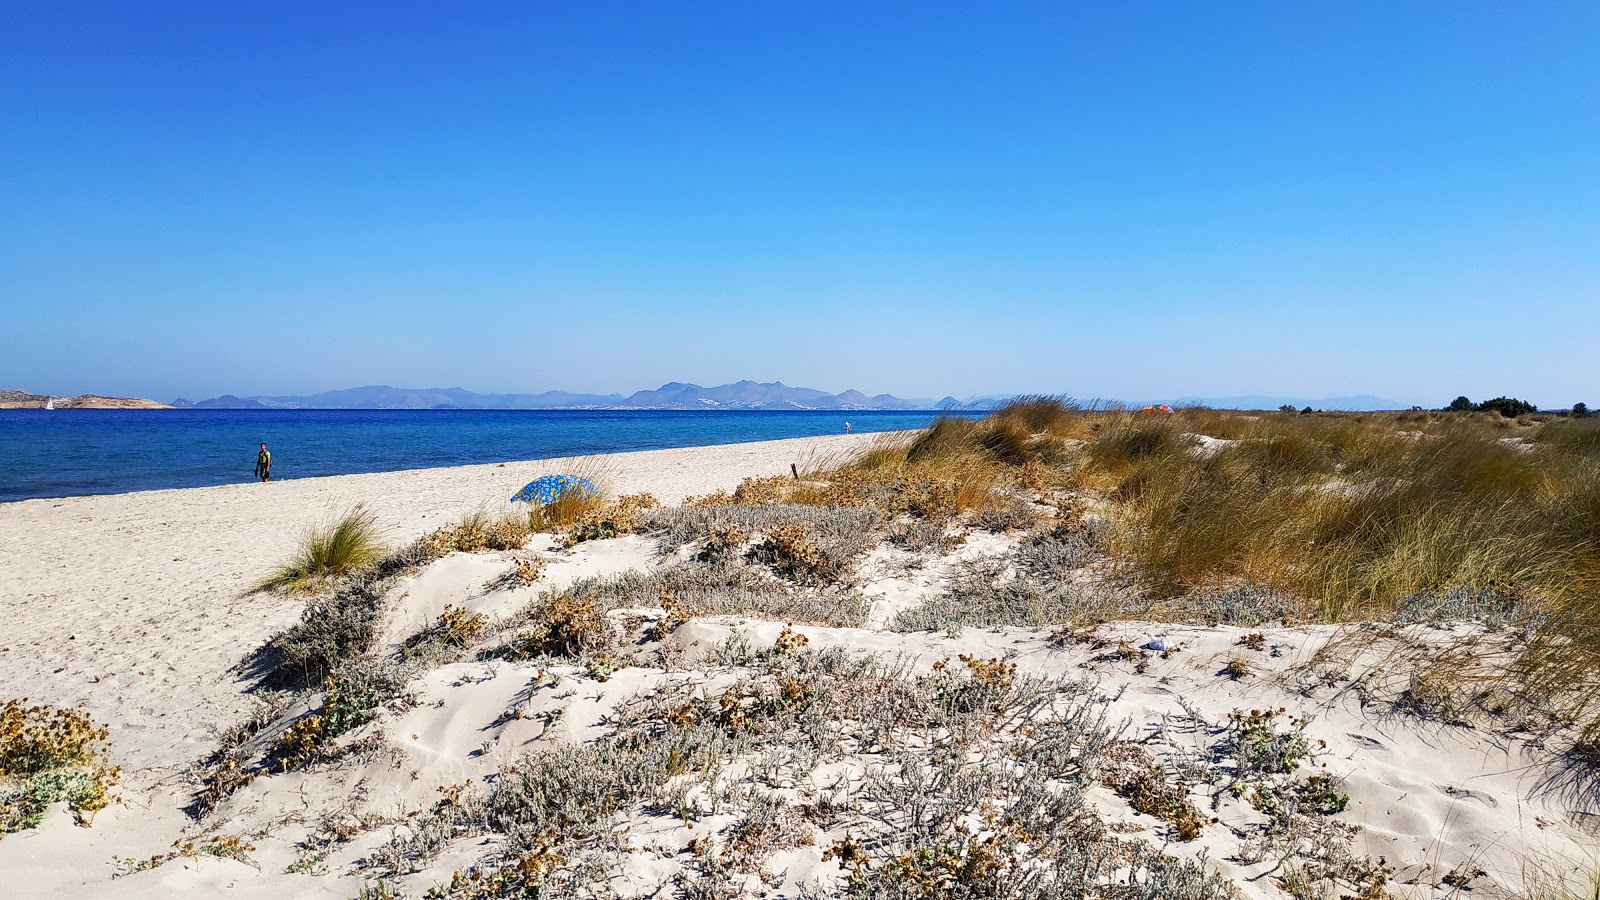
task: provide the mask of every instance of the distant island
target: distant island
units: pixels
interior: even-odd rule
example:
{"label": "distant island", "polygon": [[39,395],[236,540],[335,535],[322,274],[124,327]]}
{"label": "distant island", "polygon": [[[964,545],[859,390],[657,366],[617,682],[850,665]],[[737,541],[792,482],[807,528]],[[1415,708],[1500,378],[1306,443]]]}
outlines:
{"label": "distant island", "polygon": [[630,395],[570,393],[558,390],[535,394],[482,394],[460,388],[400,388],[384,385],[367,386],[303,396],[222,396],[196,402],[178,398],[170,406],[182,409],[470,409],[764,410],[927,410],[968,406],[950,396],[940,400],[899,398],[886,393],[870,396],[852,389],[835,395],[815,389],[746,380],[712,387],[671,381],[654,390],[640,390]]}
{"label": "distant island", "polygon": [[170,405],[147,399],[110,397],[93,394],[85,394],[73,397],[55,397],[16,390],[0,390],[0,409],[172,409]]}

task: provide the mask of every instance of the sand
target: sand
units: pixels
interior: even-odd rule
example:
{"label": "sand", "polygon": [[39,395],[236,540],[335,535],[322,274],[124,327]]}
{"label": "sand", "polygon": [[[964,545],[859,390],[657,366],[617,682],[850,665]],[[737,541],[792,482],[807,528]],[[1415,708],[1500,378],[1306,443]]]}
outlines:
{"label": "sand", "polygon": [[[127,772],[125,792],[132,803],[161,804],[172,781],[208,751],[214,730],[235,720],[248,707],[244,683],[231,671],[245,653],[298,618],[301,600],[245,594],[246,588],[291,551],[299,534],[358,502],[371,509],[394,542],[409,540],[478,508],[498,508],[515,490],[541,474],[575,469],[571,461],[545,460],[289,480],[213,487],[0,503],[0,695],[82,709],[111,728],[115,757]],[[735,487],[743,477],[781,474],[868,445],[880,435],[858,434],[607,455],[577,463],[577,470],[599,472],[615,492],[649,491],[668,504],[688,495]],[[0,840],[0,895],[50,896],[45,881],[72,873],[22,865],[48,835],[21,835]],[[108,848],[126,810],[112,809],[94,830],[68,829],[59,839]],[[121,854],[134,857],[166,848],[173,831]],[[92,856],[97,868],[109,867],[111,850]]]}
{"label": "sand", "polygon": [[[58,810],[37,830],[0,838],[0,897],[354,896],[364,882],[354,865],[388,838],[392,824],[438,799],[437,787],[489,776],[539,741],[582,741],[601,735],[614,703],[669,676],[656,668],[629,668],[600,683],[566,672],[583,690],[567,695],[536,689],[544,675],[507,662],[460,662],[437,668],[413,685],[417,704],[368,728],[379,749],[365,769],[295,772],[258,780],[221,805],[203,830],[250,837],[255,865],[215,858],[182,859],[139,873],[117,860],[149,857],[200,831],[183,810],[195,787],[186,774],[214,745],[213,735],[248,709],[250,684],[233,669],[247,653],[298,618],[302,601],[243,592],[290,549],[301,530],[360,500],[375,512],[391,540],[406,541],[480,506],[494,507],[532,477],[573,464],[545,461],[0,504],[0,695],[81,708],[110,728],[115,761],[125,768],[124,798],[83,829]],[[1593,860],[1594,793],[1537,736],[1397,715],[1384,701],[1406,687],[1390,651],[1395,644],[1473,640],[1470,630],[1422,629],[1363,642],[1362,630],[1315,626],[1266,628],[1261,650],[1240,648],[1247,629],[1120,622],[1072,637],[1026,629],[966,629],[957,633],[899,634],[882,629],[896,611],[921,602],[967,557],[1004,553],[1010,539],[976,532],[961,548],[918,567],[901,566],[887,549],[868,554],[855,575],[872,609],[866,629],[797,627],[812,644],[902,655],[920,670],[961,654],[1009,659],[1022,673],[1093,678],[1112,697],[1111,714],[1165,753],[1197,739],[1172,724],[1194,710],[1219,729],[1234,710],[1284,707],[1322,747],[1314,765],[1338,781],[1351,800],[1343,819],[1362,828],[1355,848],[1396,868],[1395,887],[1435,897],[1444,874],[1484,869],[1472,896],[1519,888],[1523,870],[1576,871]],[[509,565],[503,553],[451,554],[397,584],[383,634],[392,647],[454,605],[492,615],[506,614],[544,589],[586,576],[660,565],[650,541],[632,536],[560,550],[541,536],[529,547],[552,561],[536,587],[496,592],[483,587]],[[877,436],[858,435],[614,455],[603,460],[608,482],[618,492],[648,490],[668,503],[869,445]],[[1217,818],[1200,840],[1167,847],[1235,879],[1247,897],[1280,897],[1272,863],[1239,860],[1240,837],[1263,817],[1232,798],[1206,813]],[[667,638],[682,669],[735,631],[762,647],[776,640],[784,622],[696,619]],[[355,811],[377,822],[319,863],[328,874],[287,873],[312,823],[332,810]],[[791,896],[805,882],[838,877],[818,844],[775,856],[774,895]],[[433,866],[394,885],[414,897],[474,860],[482,846],[472,842],[447,848]],[[672,859],[642,852],[626,863],[623,890],[650,891],[675,871]],[[1107,818],[1153,840],[1160,828],[1109,791],[1091,797]],[[689,831],[641,820],[635,826],[659,845],[684,847]],[[1155,639],[1183,649],[1173,654],[1107,652]],[[1230,658],[1248,657],[1253,671],[1240,681],[1218,675]],[[520,702],[530,714],[507,722],[504,711]]]}

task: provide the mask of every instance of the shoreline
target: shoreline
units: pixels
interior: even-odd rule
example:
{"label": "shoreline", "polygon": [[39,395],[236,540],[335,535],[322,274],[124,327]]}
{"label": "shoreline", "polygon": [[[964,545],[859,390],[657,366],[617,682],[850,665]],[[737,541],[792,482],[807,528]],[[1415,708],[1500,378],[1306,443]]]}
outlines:
{"label": "shoreline", "polygon": [[[408,476],[427,476],[448,473],[487,475],[489,470],[522,467],[540,468],[532,477],[547,473],[541,468],[556,463],[622,460],[621,473],[628,487],[619,488],[617,492],[626,493],[652,489],[628,472],[637,457],[648,466],[646,459],[656,455],[716,451],[728,448],[750,448],[753,457],[768,450],[775,452],[785,449],[795,450],[795,462],[802,467],[814,459],[840,452],[849,452],[871,439],[912,433],[908,431],[882,431],[697,445],[643,450],[622,450],[602,453],[541,457],[506,461],[295,477],[267,482],[267,489],[316,483],[320,487],[340,479],[383,479]],[[64,502],[107,501],[148,496],[245,490],[261,487],[261,483],[251,478],[219,485],[142,489],[112,493],[96,493],[0,500],[0,522],[8,509],[30,505],[56,506]],[[652,491],[664,502],[677,502],[658,491]]]}
{"label": "shoreline", "polygon": [[[29,501],[217,487],[249,483],[258,442],[266,440],[275,457],[275,481],[524,463],[540,459],[617,456],[622,454],[843,436],[844,418],[806,413],[645,412],[604,414],[581,411],[506,413],[495,411],[419,415],[294,413],[280,417],[238,416],[223,410],[164,425],[142,416],[114,416],[116,423],[100,426],[90,413],[53,418],[40,411],[0,411],[0,505]],[[855,420],[857,434],[902,432],[923,427],[932,415],[896,413]]]}

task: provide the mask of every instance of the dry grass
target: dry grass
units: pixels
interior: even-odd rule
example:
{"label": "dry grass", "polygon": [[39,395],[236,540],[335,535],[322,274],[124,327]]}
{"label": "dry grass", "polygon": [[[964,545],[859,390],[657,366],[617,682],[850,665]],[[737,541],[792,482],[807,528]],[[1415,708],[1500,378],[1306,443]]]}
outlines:
{"label": "dry grass", "polygon": [[[1107,500],[1105,546],[1127,574],[1155,601],[1246,588],[1294,599],[1304,611],[1329,622],[1387,618],[1459,595],[1477,598],[1481,611],[1546,623],[1523,659],[1533,678],[1553,693],[1595,697],[1600,627],[1600,435],[1586,420],[1517,426],[1513,420],[1473,414],[1247,415],[1206,410],[1183,410],[1160,418],[1115,411],[1099,415],[1072,479],[1079,489]],[[1576,713],[1588,715],[1591,701],[1581,699]]]}
{"label": "dry grass", "polygon": [[1048,397],[1021,398],[980,420],[954,416],[942,417],[909,439],[899,435],[882,437],[857,457],[826,468],[811,469],[800,479],[777,477],[747,480],[732,494],[719,493],[685,502],[688,507],[791,505],[874,509],[886,517],[911,516],[937,522],[988,516],[991,524],[1004,528],[1024,521],[1012,490],[1048,491],[1065,485],[1066,439],[1087,429],[1081,409],[1067,401]]}
{"label": "dry grass", "polygon": [[1564,871],[1572,868],[1571,863],[1565,860],[1542,860],[1535,864],[1530,862],[1523,873],[1525,884],[1524,890],[1514,895],[1515,900],[1600,900],[1600,861],[1590,860],[1587,866],[1578,871]]}
{"label": "dry grass", "polygon": [[[1111,562],[1110,576],[1066,581],[1063,572],[1005,575],[999,570],[967,572],[936,602],[902,616],[896,628],[933,628],[980,624],[1036,624],[1132,614],[1256,625],[1281,619],[1336,621],[1466,615],[1492,625],[1516,621],[1540,626],[1521,660],[1518,676],[1548,695],[1563,695],[1571,715],[1593,721],[1600,704],[1600,421],[1471,413],[1298,414],[1182,409],[1170,414],[1118,409],[1086,410],[1053,398],[1024,398],[980,420],[944,417],[910,439],[884,440],[854,460],[795,479],[750,482],[722,503],[778,503],[874,508],[888,517],[1003,528],[1027,527],[1028,501],[1089,503],[1096,512],[1095,555]],[[1139,601],[1131,603],[1123,584],[1135,586]]]}
{"label": "dry grass", "polygon": [[304,592],[328,586],[337,580],[370,566],[383,556],[384,548],[375,515],[358,503],[328,525],[307,531],[301,538],[298,549],[292,557],[254,585],[252,591]]}
{"label": "dry grass", "polygon": [[556,532],[570,527],[581,518],[600,508],[605,503],[602,495],[569,490],[549,503],[533,505],[529,511],[528,518],[531,529],[538,532]]}
{"label": "dry grass", "polygon": [[1152,588],[1168,594],[1241,579],[1316,600],[1329,620],[1388,614],[1403,600],[1421,594],[1474,586],[1553,602],[1591,593],[1600,574],[1594,551],[1595,532],[1583,513],[1599,487],[1600,470],[1550,446],[1521,451],[1473,428],[1447,427],[1422,437],[1395,438],[1353,429],[1346,422],[1318,428],[1315,420],[1300,433],[1274,433],[1277,421],[1209,454],[1196,453],[1178,443],[1145,441],[1142,453],[1106,457],[1090,449],[1085,467],[1114,480],[1111,547]]}
{"label": "dry grass", "polygon": [[612,471],[605,461],[592,458],[562,460],[558,465],[563,473],[594,485],[594,491],[575,489],[566,490],[549,503],[530,504],[527,512],[528,522],[532,531],[555,533],[569,529],[586,516],[591,516],[605,505],[609,494],[608,485],[613,482]]}

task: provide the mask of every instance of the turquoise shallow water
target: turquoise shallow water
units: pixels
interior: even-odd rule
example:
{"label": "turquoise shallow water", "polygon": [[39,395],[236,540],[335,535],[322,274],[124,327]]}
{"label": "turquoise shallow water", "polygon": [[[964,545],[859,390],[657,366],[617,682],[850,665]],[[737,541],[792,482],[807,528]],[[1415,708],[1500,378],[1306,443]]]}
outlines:
{"label": "turquoise shallow water", "polygon": [[937,416],[934,412],[498,410],[56,410],[0,410],[0,501],[217,485],[251,480],[258,444],[265,440],[274,454],[274,480],[294,478],[840,434],[847,419],[857,433],[919,428]]}

